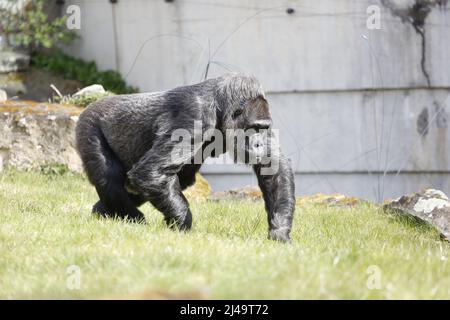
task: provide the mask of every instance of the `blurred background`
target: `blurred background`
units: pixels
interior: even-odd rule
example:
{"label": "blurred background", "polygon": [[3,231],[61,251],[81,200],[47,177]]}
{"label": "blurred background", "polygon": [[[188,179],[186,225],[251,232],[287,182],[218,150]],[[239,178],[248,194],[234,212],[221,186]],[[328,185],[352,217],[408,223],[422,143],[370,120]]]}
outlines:
{"label": "blurred background", "polygon": [[[229,72],[243,72],[255,75],[263,85],[270,105],[275,128],[280,129],[281,148],[292,161],[296,177],[296,193],[300,195],[319,193],[339,193],[379,201],[427,187],[434,187],[449,193],[450,179],[448,112],[450,85],[450,6],[446,0],[304,0],[300,1],[266,0],[83,0],[45,1],[45,10],[50,17],[66,16],[77,35],[67,44],[55,45],[66,55],[85,61],[94,61],[98,71],[112,70],[117,72],[126,84],[124,92],[131,88],[142,92],[166,90],[177,86],[191,84]],[[256,180],[248,166],[211,163],[203,166],[201,172],[216,191],[256,184]],[[43,63],[40,54],[46,50],[29,50],[33,67]],[[8,86],[4,85],[9,95],[21,97]],[[23,84],[25,94],[33,81]],[[23,9],[28,1],[16,1]],[[80,21],[72,21],[78,12]]]}

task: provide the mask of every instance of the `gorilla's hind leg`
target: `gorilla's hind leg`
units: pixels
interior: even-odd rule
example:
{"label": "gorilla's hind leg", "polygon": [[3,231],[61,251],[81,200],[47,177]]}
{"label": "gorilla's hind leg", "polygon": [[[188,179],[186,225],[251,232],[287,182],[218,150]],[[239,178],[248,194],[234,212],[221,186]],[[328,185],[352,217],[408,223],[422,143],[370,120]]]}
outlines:
{"label": "gorilla's hind leg", "polygon": [[145,218],[143,214],[136,206],[136,202],[125,189],[123,183],[124,177],[120,175],[119,176],[117,171],[114,172],[116,173],[107,175],[106,180],[104,184],[96,184],[95,186],[100,199],[100,201],[95,204],[92,211],[106,217],[111,217],[126,218],[133,222],[145,223]]}
{"label": "gorilla's hind leg", "polygon": [[100,201],[96,202],[98,203],[95,203],[92,209],[92,213],[95,214],[97,214],[102,217],[107,217],[111,215],[108,211],[104,204]]}
{"label": "gorilla's hind leg", "polygon": [[[108,210],[106,206],[99,200],[93,207],[91,212],[105,218],[117,216],[119,216],[112,211]],[[128,195],[134,206],[137,207],[143,204],[144,202],[140,196],[128,193]],[[130,218],[130,220],[134,222],[145,223],[145,218],[143,214],[137,209],[135,210],[138,212],[135,216],[138,218],[132,218],[129,213],[124,216]]]}
{"label": "gorilla's hind leg", "polygon": [[91,132],[90,143],[84,146],[80,153],[84,162],[86,171],[89,179],[96,189],[100,199],[93,207],[92,212],[105,217],[111,217],[126,218],[134,222],[145,222],[145,218],[142,212],[137,209],[138,204],[135,198],[126,191],[124,183],[126,174],[122,164],[108,145],[101,131],[97,128]]}
{"label": "gorilla's hind leg", "polygon": [[[132,222],[145,223],[145,218],[142,212],[136,208],[130,200],[125,198],[125,196],[118,193],[112,193],[106,197],[102,195],[101,198],[104,201],[100,200],[93,206],[92,211],[93,213],[105,218],[117,218],[128,219]],[[111,197],[116,197],[117,200],[111,201]],[[100,191],[102,194],[104,193]],[[130,203],[127,202],[130,201]]]}

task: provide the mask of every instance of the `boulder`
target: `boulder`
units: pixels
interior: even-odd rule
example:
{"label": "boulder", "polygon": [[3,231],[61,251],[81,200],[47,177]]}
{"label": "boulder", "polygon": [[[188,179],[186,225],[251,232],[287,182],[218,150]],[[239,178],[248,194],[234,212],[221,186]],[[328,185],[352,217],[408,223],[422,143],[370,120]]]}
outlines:
{"label": "boulder", "polygon": [[335,207],[349,207],[365,203],[365,201],[355,197],[351,197],[343,195],[338,193],[332,194],[320,194],[297,197],[296,204],[301,206],[304,205],[323,205]]}
{"label": "boulder", "polygon": [[7,166],[14,167],[22,170],[35,169],[41,169],[43,165],[54,164],[65,164],[71,170],[80,172],[82,170],[81,161],[75,149],[75,138],[74,131],[78,116],[82,109],[70,106],[54,104],[20,101],[7,101],[0,104],[0,170]]}
{"label": "boulder", "polygon": [[95,94],[99,94],[106,93],[106,92],[103,86],[98,84],[94,84],[84,88],[75,93],[73,96],[78,96]]}
{"label": "boulder", "polygon": [[0,89],[0,102],[5,102],[7,99],[7,94],[4,90]]}
{"label": "boulder", "polygon": [[211,195],[209,199],[213,201],[230,200],[262,200],[262,194],[258,186],[246,186],[238,189],[233,189],[225,191],[215,192]]}
{"label": "boulder", "polygon": [[450,203],[449,199],[442,191],[433,189],[425,189],[412,194],[406,195],[394,200],[386,202],[383,207],[385,212],[393,212],[398,214],[412,217],[420,222],[431,224],[433,226],[440,232],[443,238],[449,241],[450,239]]}

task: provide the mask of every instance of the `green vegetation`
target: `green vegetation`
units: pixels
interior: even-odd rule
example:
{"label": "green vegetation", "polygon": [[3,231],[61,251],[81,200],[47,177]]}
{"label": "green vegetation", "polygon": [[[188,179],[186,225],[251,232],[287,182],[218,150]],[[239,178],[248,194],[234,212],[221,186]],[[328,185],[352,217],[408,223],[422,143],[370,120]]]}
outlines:
{"label": "green vegetation", "polygon": [[60,51],[53,51],[51,52],[41,52],[32,56],[31,61],[32,65],[36,67],[47,71],[56,75],[59,75],[65,78],[79,81],[82,85],[87,86],[94,84],[101,84],[108,91],[118,94],[134,93],[138,91],[138,89],[127,85],[118,72],[110,70],[108,71],[98,71],[95,61],[87,62],[70,56]]}
{"label": "green vegetation", "polygon": [[90,104],[96,101],[105,97],[111,96],[115,95],[111,92],[107,91],[108,92],[100,93],[89,93],[81,95],[76,96],[72,96],[68,95],[59,97],[60,96],[54,96],[53,101],[57,103],[68,104],[74,105],[80,107],[86,107]]}
{"label": "green vegetation", "polygon": [[76,33],[67,29],[65,16],[53,19],[49,18],[44,9],[44,0],[30,0],[23,11],[13,8],[18,5],[16,0],[7,0],[0,9],[0,34],[4,34],[7,40],[12,38],[15,45],[22,46],[32,52],[36,51],[42,48],[51,48],[60,43],[69,43],[76,37]]}
{"label": "green vegetation", "polygon": [[73,41],[77,37],[77,33],[68,29],[66,25],[67,16],[59,17],[52,19],[46,14],[46,5],[44,0],[30,0],[23,10],[18,10],[16,1],[12,0],[7,0],[0,9],[0,35],[3,35],[9,45],[22,48],[32,53],[31,59],[31,63],[34,67],[45,70],[55,75],[61,76],[67,79],[79,81],[84,86],[88,86],[94,84],[101,84],[107,90],[117,94],[133,93],[138,92],[137,88],[127,85],[118,72],[112,70],[104,71],[98,71],[95,61],[88,62],[69,56],[57,48],[59,44],[67,44]]}
{"label": "green vegetation", "polygon": [[[450,298],[450,245],[440,240],[437,232],[431,228],[382,213],[377,207],[366,204],[343,208],[304,204],[298,207],[292,233],[292,243],[286,245],[266,240],[266,218],[262,202],[193,202],[194,228],[189,234],[167,230],[160,214],[148,204],[143,207],[149,225],[140,225],[96,218],[89,213],[96,198],[94,189],[82,175],[24,173],[10,170],[0,174],[0,298],[48,298],[163,297],[167,294],[184,293],[184,297],[226,298],[340,298],[348,299],[383,298]],[[70,290],[66,285],[68,277],[67,268],[72,265],[78,266],[81,273],[80,290]],[[380,289],[373,289],[373,275],[379,270]]]}
{"label": "green vegetation", "polygon": [[48,176],[56,175],[59,176],[65,175],[69,175],[73,174],[73,173],[66,164],[54,163],[47,163],[49,164],[42,165],[40,168],[40,172],[45,175]]}

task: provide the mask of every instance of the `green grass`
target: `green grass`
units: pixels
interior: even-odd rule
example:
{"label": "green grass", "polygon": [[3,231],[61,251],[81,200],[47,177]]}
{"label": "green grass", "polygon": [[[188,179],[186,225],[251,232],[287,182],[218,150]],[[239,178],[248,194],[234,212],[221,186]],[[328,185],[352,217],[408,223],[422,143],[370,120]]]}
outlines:
{"label": "green grass", "polygon": [[[56,176],[8,171],[0,175],[0,298],[93,298],[116,297],[175,297],[180,294],[185,297],[286,299],[321,298],[363,299],[370,298],[450,298],[450,245],[439,240],[439,234],[430,227],[418,225],[383,213],[375,206],[365,205],[342,209],[310,205],[297,208],[292,235],[292,243],[287,245],[266,240],[267,226],[263,204],[258,202],[200,202],[191,204],[194,217],[194,229],[188,234],[168,230],[163,223],[161,214],[148,205],[143,206],[149,225],[139,225],[118,221],[99,219],[91,216],[90,209],[96,198],[94,190],[83,177],[75,175]],[[66,286],[69,265],[78,265],[81,273],[80,290],[71,290]],[[370,265],[380,269],[380,289],[369,289],[367,284],[370,279]]]}

